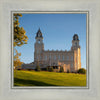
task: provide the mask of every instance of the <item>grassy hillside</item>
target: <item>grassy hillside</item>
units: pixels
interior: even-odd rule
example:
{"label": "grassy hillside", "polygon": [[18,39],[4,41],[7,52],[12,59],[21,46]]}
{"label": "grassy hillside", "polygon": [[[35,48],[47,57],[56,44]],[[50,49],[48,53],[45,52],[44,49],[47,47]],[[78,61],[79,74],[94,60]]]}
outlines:
{"label": "grassy hillside", "polygon": [[14,86],[86,86],[86,75],[79,74],[69,73],[64,73],[48,72],[43,71],[39,72],[33,71],[29,71],[15,70],[14,73]]}

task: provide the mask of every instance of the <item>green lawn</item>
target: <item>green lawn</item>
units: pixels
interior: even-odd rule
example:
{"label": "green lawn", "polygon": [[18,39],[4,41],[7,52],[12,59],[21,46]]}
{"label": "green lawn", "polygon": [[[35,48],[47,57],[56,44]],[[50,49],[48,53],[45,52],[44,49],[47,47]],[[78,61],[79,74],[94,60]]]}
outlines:
{"label": "green lawn", "polygon": [[79,74],[69,73],[62,73],[50,72],[40,71],[42,72],[31,71],[15,70],[14,73],[14,86],[86,86],[86,75]]}

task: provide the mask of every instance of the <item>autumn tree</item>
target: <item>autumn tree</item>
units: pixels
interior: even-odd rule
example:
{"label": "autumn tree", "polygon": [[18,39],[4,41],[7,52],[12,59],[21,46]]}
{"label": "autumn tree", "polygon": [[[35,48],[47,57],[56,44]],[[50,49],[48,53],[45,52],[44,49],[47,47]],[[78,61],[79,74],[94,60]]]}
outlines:
{"label": "autumn tree", "polygon": [[20,61],[19,56],[21,56],[21,53],[17,53],[19,52],[15,49],[15,53],[14,60],[14,65],[15,69],[16,67],[20,68],[23,63],[23,62]]}
{"label": "autumn tree", "polygon": [[[22,46],[23,44],[27,44],[28,37],[26,36],[26,32],[23,27],[20,27],[19,24],[20,24],[19,21],[19,17],[22,17],[22,14],[18,13],[14,13],[13,19],[14,27],[14,34],[13,32],[14,36],[14,47],[18,46]],[[20,61],[19,56],[21,56],[21,53],[17,53],[19,52],[14,48],[15,55],[14,56],[14,66],[15,68],[19,66],[20,67],[23,62]]]}
{"label": "autumn tree", "polygon": [[26,36],[26,32],[23,27],[20,27],[19,24],[20,24],[19,21],[19,17],[22,17],[22,14],[18,13],[15,13],[14,16],[14,47],[17,46],[22,46],[23,44],[27,44],[28,37]]}

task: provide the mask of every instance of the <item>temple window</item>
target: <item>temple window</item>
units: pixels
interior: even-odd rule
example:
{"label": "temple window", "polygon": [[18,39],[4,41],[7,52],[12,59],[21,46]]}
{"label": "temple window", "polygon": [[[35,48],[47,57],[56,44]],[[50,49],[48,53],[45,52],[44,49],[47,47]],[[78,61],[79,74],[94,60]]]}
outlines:
{"label": "temple window", "polygon": [[56,55],[54,55],[54,60],[56,60]]}
{"label": "temple window", "polygon": [[63,61],[64,59],[64,54],[62,57]]}
{"label": "temple window", "polygon": [[45,55],[45,60],[47,60],[47,55]]}
{"label": "temple window", "polygon": [[67,54],[67,60],[69,60],[69,56]]}
{"label": "temple window", "polygon": [[73,64],[71,64],[71,68],[73,68]]}
{"label": "temple window", "polygon": [[73,56],[71,56],[71,61],[73,61]]}
{"label": "temple window", "polygon": [[58,59],[60,60],[60,55],[58,55]]}

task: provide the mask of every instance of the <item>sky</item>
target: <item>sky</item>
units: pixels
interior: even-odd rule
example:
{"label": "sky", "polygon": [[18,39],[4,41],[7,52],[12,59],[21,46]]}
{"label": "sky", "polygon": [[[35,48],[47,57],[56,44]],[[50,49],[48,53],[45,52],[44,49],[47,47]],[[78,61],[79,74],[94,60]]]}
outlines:
{"label": "sky", "polygon": [[23,27],[25,30],[28,37],[28,43],[23,45],[20,47],[16,47],[16,48],[20,54],[21,52],[21,56],[20,58],[22,62],[26,63],[30,63],[34,61],[34,44],[36,40],[35,39],[36,34],[39,28],[43,34],[44,41],[43,39],[44,47],[44,49],[47,50],[65,50],[69,51],[71,49],[73,36],[74,34],[78,34],[80,42],[81,50],[81,66],[82,68],[86,68],[86,14],[79,13],[77,14],[22,14],[22,17],[19,18],[20,27]]}

